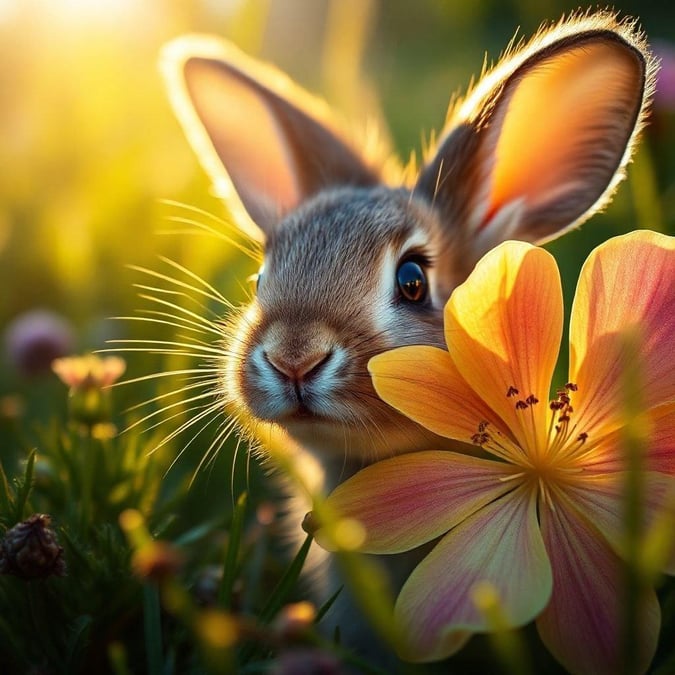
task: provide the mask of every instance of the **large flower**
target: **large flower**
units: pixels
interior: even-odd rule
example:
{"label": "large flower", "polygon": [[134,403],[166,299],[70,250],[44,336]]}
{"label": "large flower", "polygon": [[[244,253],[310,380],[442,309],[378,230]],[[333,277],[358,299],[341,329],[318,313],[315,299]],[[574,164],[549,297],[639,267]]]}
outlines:
{"label": "large flower", "polygon": [[[524,243],[507,242],[485,256],[465,283],[456,289],[445,309],[445,334],[449,351],[421,346],[398,348],[372,359],[369,365],[377,392],[386,402],[439,435],[472,444],[482,457],[446,451],[424,451],[385,460],[367,468],[337,488],[327,500],[335,512],[362,522],[366,535],[361,551],[396,554],[440,538],[431,553],[415,568],[396,599],[395,616],[402,634],[401,656],[412,661],[433,661],[454,653],[474,633],[488,630],[487,620],[471,598],[477,583],[488,582],[495,588],[510,624],[518,627],[536,618],[540,636],[557,659],[573,672],[617,672],[621,652],[622,555],[625,551],[624,490],[628,475],[624,448],[627,388],[636,392],[642,405],[646,432],[641,475],[644,486],[643,514],[647,522],[673,505],[675,482],[675,239],[654,233],[638,232],[607,241],[592,253],[581,272],[571,316],[569,381],[549,398],[563,327],[562,291],[557,266],[549,252]],[[661,613],[651,588],[640,598],[640,667],[646,668],[655,652]],[[624,377],[629,360],[641,377],[626,388]],[[675,575],[675,554],[663,570]],[[625,336],[638,332],[638,347]]]}

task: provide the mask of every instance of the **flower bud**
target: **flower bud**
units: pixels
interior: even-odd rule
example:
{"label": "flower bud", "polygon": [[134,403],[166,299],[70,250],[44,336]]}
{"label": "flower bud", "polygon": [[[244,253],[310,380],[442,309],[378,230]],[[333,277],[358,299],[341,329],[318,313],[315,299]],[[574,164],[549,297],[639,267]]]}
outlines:
{"label": "flower bud", "polygon": [[54,532],[50,527],[51,519],[49,515],[43,514],[35,514],[8,530],[3,540],[0,544],[0,573],[14,575],[24,579],[45,578],[49,576],[66,576],[66,564],[63,555],[63,548],[59,546]]}

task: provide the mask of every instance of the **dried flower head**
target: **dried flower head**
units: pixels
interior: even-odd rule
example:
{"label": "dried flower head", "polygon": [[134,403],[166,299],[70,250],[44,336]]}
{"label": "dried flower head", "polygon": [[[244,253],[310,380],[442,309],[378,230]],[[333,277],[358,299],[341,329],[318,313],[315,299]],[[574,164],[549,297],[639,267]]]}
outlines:
{"label": "dried flower head", "polygon": [[59,545],[54,531],[50,528],[51,516],[44,514],[35,514],[8,530],[0,546],[0,574],[11,574],[27,580],[52,576],[66,576],[66,565],[63,553],[63,548]]}

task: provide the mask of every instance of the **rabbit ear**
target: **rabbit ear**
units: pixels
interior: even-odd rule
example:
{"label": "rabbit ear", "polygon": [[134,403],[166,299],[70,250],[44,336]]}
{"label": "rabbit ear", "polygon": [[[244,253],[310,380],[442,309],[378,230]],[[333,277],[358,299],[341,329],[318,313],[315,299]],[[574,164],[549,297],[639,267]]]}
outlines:
{"label": "rabbit ear", "polygon": [[460,224],[467,246],[472,247],[475,259],[504,239],[520,239],[542,244],[583,221],[610,199],[613,190],[622,178],[636,135],[643,123],[653,84],[655,65],[633,24],[617,23],[614,15],[602,13],[570,19],[547,31],[541,32],[529,45],[508,57],[482,79],[467,100],[457,108],[448,133],[441,141],[435,156],[422,172],[417,187],[445,211],[450,223]]}
{"label": "rabbit ear", "polygon": [[283,215],[324,187],[343,184],[366,185],[377,183],[378,175],[341,136],[325,105],[297,87],[283,74],[248,57],[230,44],[205,36],[191,36],[176,39],[164,48],[161,64],[175,111],[197,155],[213,181],[218,194],[226,200],[239,226],[252,238],[263,241]]}

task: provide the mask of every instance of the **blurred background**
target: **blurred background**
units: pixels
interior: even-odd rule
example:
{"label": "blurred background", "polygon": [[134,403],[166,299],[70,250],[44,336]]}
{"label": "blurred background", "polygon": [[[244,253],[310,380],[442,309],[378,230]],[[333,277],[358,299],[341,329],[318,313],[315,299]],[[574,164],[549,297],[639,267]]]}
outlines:
{"label": "blurred background", "polygon": [[[218,237],[173,223],[172,217],[196,217],[172,201],[222,217],[226,207],[213,197],[208,183],[170,109],[157,69],[158,51],[167,40],[187,32],[206,32],[229,38],[249,53],[270,61],[360,125],[376,119],[388,127],[393,147],[405,161],[443,122],[451,95],[463,92],[485,63],[497,59],[515,33],[528,38],[541,23],[577,9],[578,2],[543,0],[233,0],[0,0],[0,465],[10,477],[24,470],[28,450],[36,446],[45,459],[35,465],[53,482],[37,483],[32,508],[54,512],[64,534],[78,531],[68,503],[72,468],[57,439],[67,414],[66,389],[48,367],[54,356],[104,349],[111,339],[171,339],[171,327],[111,319],[133,315],[146,304],[133,285],[149,281],[131,266],[167,271],[159,256],[167,256],[212,284],[235,304],[247,294],[246,277],[256,271],[256,264]],[[663,63],[652,119],[628,176],[610,207],[580,229],[549,246],[561,265],[566,297],[570,301],[580,266],[591,249],[610,236],[642,227],[675,234],[675,6],[669,2],[638,0],[615,3],[615,10],[638,18]],[[257,480],[254,466],[233,475],[234,444],[217,464],[188,483],[211,440],[208,433],[188,447],[177,470],[168,467],[186,443],[176,440],[165,445],[150,487],[126,488],[109,464],[98,488],[102,506],[87,522],[114,524],[123,507],[140,509],[158,531],[185,545],[216,537],[230,522],[234,495]],[[89,605],[72,606],[65,627],[85,615],[110,617],[98,620],[101,644],[124,639],[120,625],[129,633],[128,653],[134,654],[135,622],[121,619],[138,613],[137,590],[118,569],[107,577],[94,565],[82,565],[79,580],[88,579]],[[124,437],[118,449],[129,462],[129,482],[142,464],[164,431]],[[183,357],[128,353],[127,378],[185,366]],[[144,382],[114,390],[117,411],[154,396],[166,385]],[[92,561],[109,555],[100,537],[89,532],[80,539]],[[22,595],[22,589],[0,584],[0,608]],[[213,551],[203,547],[193,549],[194,577]],[[110,609],[110,597],[125,589],[124,612]],[[116,529],[118,556],[128,562],[129,553]],[[158,528],[162,518],[178,514],[180,524]],[[86,656],[82,672],[105,672]],[[29,640],[15,648],[17,659],[32,646]],[[184,410],[166,428],[178,426],[190,411]],[[75,587],[66,585],[59,592],[72,599]],[[5,647],[17,641],[7,626]],[[196,219],[211,226],[216,221],[199,214]],[[64,651],[55,638],[54,654]],[[0,658],[4,626],[0,619]],[[0,523],[14,524],[0,513]],[[109,586],[95,586],[104,576]],[[67,550],[79,550],[71,539]]]}
{"label": "blurred background", "polygon": [[[394,147],[404,159],[421,148],[421,139],[441,127],[451,94],[464,91],[473,76],[479,74],[486,54],[489,60],[497,58],[517,30],[527,37],[545,20],[553,20],[577,7],[575,2],[515,0],[474,2],[379,0],[153,0],[0,0],[0,328],[36,309],[50,310],[64,319],[75,350],[93,349],[130,328],[108,321],[108,317],[132,313],[139,303],[131,287],[136,278],[126,265],[156,266],[158,254],[171,256],[205,278],[217,281],[222,292],[236,301],[242,292],[230,269],[234,253],[206,236],[162,234],[175,210],[160,201],[169,198],[222,216],[224,208],[210,195],[209,186],[171,112],[156,67],[158,51],[165,41],[184,32],[209,32],[231,38],[245,50],[273,62],[358,123],[374,119],[387,121]],[[666,59],[653,123],[629,176],[610,209],[553,247],[563,264],[566,280],[573,282],[579,265],[590,248],[610,234],[642,227],[672,231],[675,221],[675,150],[673,143],[675,12],[668,2],[618,2],[620,13],[638,16],[652,44]],[[16,349],[6,343],[0,373],[0,394],[20,385]]]}

